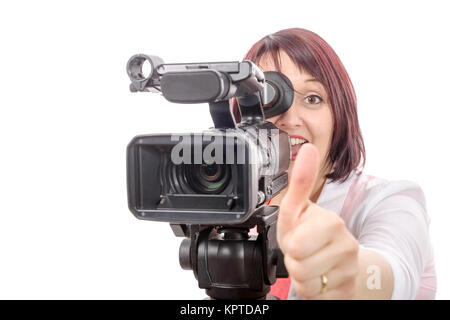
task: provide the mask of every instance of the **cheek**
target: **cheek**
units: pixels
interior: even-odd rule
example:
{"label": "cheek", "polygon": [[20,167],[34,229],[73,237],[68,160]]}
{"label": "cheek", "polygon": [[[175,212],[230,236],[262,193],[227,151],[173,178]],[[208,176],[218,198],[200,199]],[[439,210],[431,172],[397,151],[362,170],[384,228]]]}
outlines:
{"label": "cheek", "polygon": [[329,110],[325,110],[328,112],[322,112],[312,119],[310,121],[310,125],[312,132],[314,145],[318,148],[322,163],[326,160],[325,158],[327,154],[330,147],[332,137],[333,129],[333,124],[331,112]]}
{"label": "cheek", "polygon": [[330,141],[332,134],[332,122],[327,120],[324,116],[323,118],[319,118],[310,120],[310,126],[312,133],[314,141],[314,143],[322,144],[326,144]]}

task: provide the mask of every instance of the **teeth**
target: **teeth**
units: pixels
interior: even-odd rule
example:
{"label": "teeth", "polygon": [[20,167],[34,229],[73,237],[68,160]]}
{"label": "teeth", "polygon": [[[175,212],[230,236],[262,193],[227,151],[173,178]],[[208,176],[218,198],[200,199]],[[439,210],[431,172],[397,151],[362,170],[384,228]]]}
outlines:
{"label": "teeth", "polygon": [[291,145],[294,145],[301,144],[308,141],[305,141],[307,140],[296,138],[290,138]]}

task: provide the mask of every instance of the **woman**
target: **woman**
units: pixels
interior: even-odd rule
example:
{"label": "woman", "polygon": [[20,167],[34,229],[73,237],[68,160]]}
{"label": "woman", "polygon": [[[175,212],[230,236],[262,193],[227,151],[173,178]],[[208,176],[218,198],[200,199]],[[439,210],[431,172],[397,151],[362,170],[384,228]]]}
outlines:
{"label": "woman", "polygon": [[278,71],[287,76],[292,82],[295,92],[294,101],[290,109],[283,114],[266,119],[290,135],[293,155],[289,170],[289,184],[286,189],[271,200],[270,204],[279,205],[280,209],[277,226],[278,242],[285,257],[285,264],[290,276],[289,280],[279,279],[270,292],[282,299],[431,299],[435,298],[436,284],[432,248],[428,234],[429,218],[426,212],[424,194],[418,185],[407,181],[391,182],[364,174],[365,149],[358,121],[354,88],[344,67],[334,51],[324,40],[314,33],[304,29],[292,28],[269,35],[254,44],[244,59],[253,61],[263,71]]}

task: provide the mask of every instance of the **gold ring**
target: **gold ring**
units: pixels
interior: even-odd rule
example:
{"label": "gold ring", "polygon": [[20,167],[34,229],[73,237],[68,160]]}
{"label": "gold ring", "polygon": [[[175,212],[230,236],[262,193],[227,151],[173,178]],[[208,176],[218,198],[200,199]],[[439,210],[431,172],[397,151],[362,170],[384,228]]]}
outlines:
{"label": "gold ring", "polygon": [[326,276],[323,274],[322,273],[320,277],[321,279],[321,286],[322,284],[321,290],[321,294],[325,293],[327,290],[327,284],[328,280]]}

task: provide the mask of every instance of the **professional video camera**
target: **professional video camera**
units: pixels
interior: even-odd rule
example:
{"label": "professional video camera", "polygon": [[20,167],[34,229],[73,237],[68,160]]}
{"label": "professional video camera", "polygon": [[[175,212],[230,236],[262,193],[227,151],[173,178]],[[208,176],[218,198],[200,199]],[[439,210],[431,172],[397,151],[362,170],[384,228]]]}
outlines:
{"label": "professional video camera", "polygon": [[[208,103],[214,127],[201,133],[140,135],[131,140],[127,149],[127,187],[129,208],[138,219],[169,222],[176,236],[186,237],[181,244],[179,254],[180,264],[183,269],[192,269],[200,287],[206,289],[206,293],[213,299],[264,299],[277,277],[287,277],[282,254],[276,242],[276,220],[279,210],[278,206],[266,206],[266,202],[287,186],[287,171],[291,156],[291,147],[288,134],[264,119],[287,111],[293,100],[293,86],[286,76],[277,72],[262,72],[252,61],[165,64],[160,57],[138,54],[131,57],[127,64],[127,72],[131,80],[130,88],[132,92],[145,91],[161,93],[168,101],[187,104]],[[234,98],[237,102],[240,118],[238,124],[230,102]],[[258,235],[250,235],[249,230],[255,227]],[[146,75],[143,70],[145,66],[150,69]]]}

